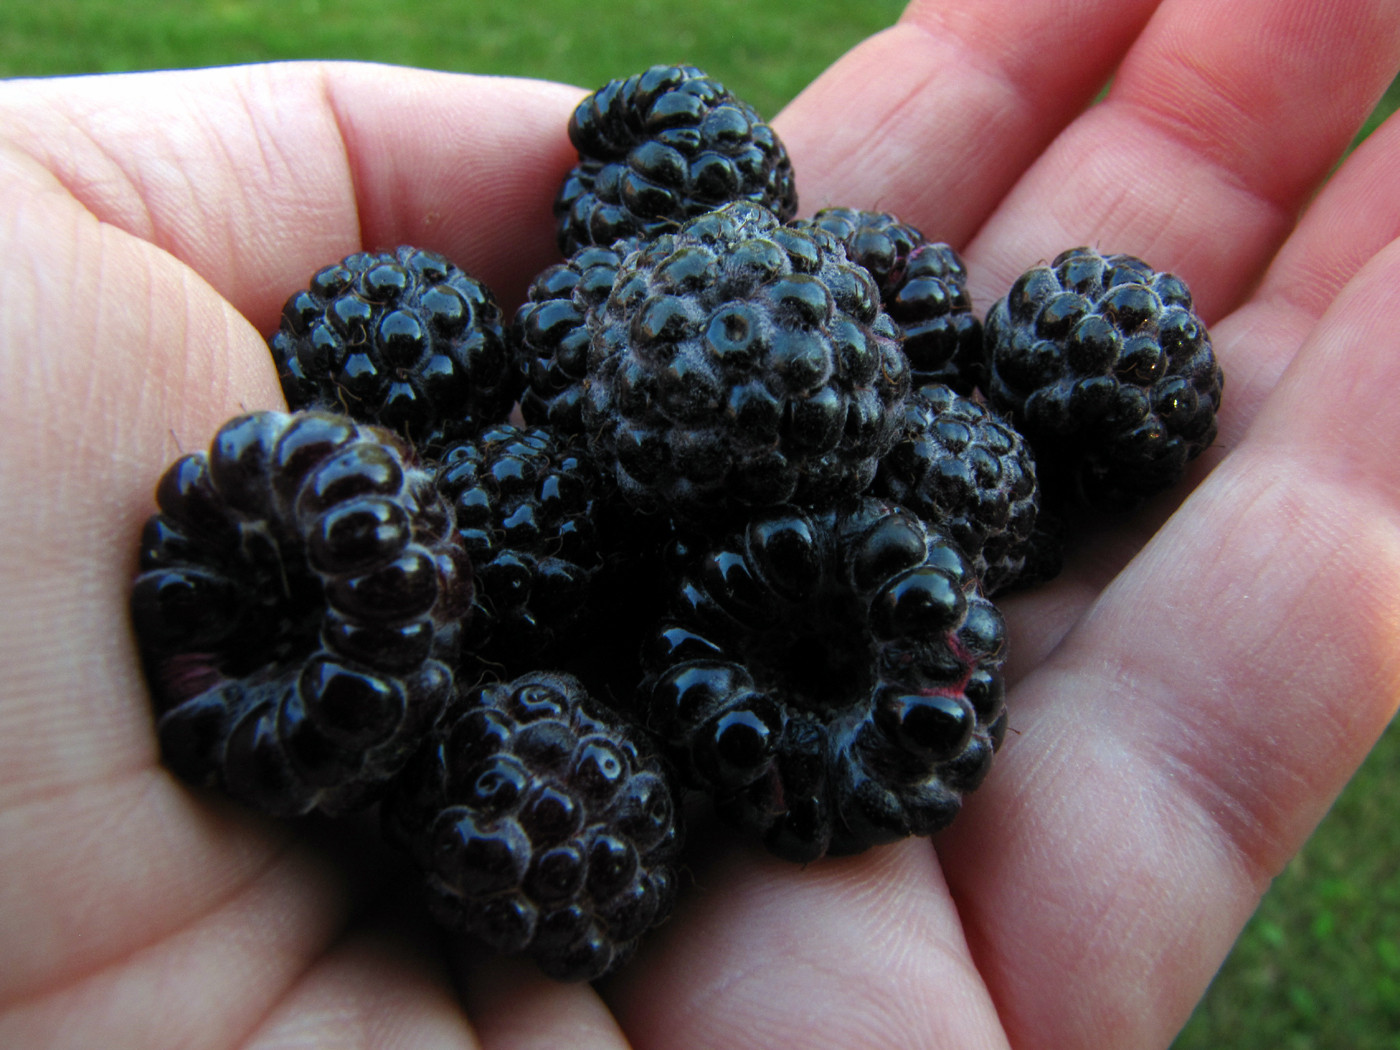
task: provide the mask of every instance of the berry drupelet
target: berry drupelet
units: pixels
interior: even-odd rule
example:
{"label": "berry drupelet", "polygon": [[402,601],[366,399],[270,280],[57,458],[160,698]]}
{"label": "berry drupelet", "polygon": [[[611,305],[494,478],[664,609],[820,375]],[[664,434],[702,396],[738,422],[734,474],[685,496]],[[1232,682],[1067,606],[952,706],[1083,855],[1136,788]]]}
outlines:
{"label": "berry drupelet", "polygon": [[870,271],[888,308],[888,301],[903,278],[911,253],[926,240],[918,228],[902,221],[893,214],[846,207],[830,207],[819,211],[809,219],[792,220],[792,225],[798,228],[819,228],[831,234],[844,246],[850,259]]}
{"label": "berry drupelet", "polygon": [[159,512],[146,523],[130,608],[154,703],[163,761],[185,781],[212,786],[261,811],[280,816],[346,812],[372,801],[435,722],[452,689],[462,619],[472,607],[471,569],[453,527],[451,511],[433,486],[432,474],[395,433],[336,415],[309,411],[297,413],[257,412],[236,418],[219,429],[208,452],[185,455],[170,466],[156,488]]}
{"label": "berry drupelet", "polygon": [[489,289],[440,255],[404,245],[391,252],[358,252],[315,273],[307,288],[292,295],[284,306],[280,328],[268,341],[290,408],[322,408],[395,429],[427,455],[451,440],[469,436],[484,425],[507,420],[523,383],[509,346],[500,308]]}
{"label": "berry drupelet", "polygon": [[903,508],[871,496],[832,510],[775,509],[755,514],[749,522],[694,554],[676,589],[669,613],[649,644],[640,703],[646,719],[688,781],[710,793],[721,816],[758,836],[778,856],[804,862],[938,830],[955,817],[964,794],[979,785],[1004,732],[1004,620],[980,593],[971,563],[955,543]]}
{"label": "berry drupelet", "polygon": [[734,97],[721,83],[690,65],[659,65],[624,79],[613,80],[584,99],[572,114],[567,131],[580,159],[555,198],[559,246],[566,257],[588,244],[607,246],[624,237],[650,238],[730,201],[746,200],[765,205],[785,219],[795,214],[797,200],[791,162],[778,136],[750,105]]}
{"label": "berry drupelet", "polygon": [[971,393],[977,383],[983,351],[983,324],[974,312],[967,288],[968,274],[962,258],[950,245],[932,241],[913,248],[900,276],[885,300],[885,307],[902,329],[904,349],[910,364],[913,385],[944,384],[963,394]]}
{"label": "berry drupelet", "polygon": [[945,242],[928,242],[920,230],[892,214],[845,207],[819,210],[811,219],[793,220],[794,227],[818,227],[834,235],[843,245],[852,261],[868,269],[879,287],[883,307],[900,326],[914,386],[932,383],[946,384],[966,395],[976,385],[976,368],[981,357],[982,323],[973,310],[967,287],[968,271],[959,253]]}
{"label": "berry drupelet", "polygon": [[587,375],[590,335],[586,322],[589,311],[606,301],[624,259],[642,243],[629,237],[608,247],[585,245],[564,262],[549,267],[534,279],[512,325],[513,344],[525,382],[521,400],[522,418],[531,425],[548,426],[564,435],[584,433],[582,414],[583,385]]}
{"label": "berry drupelet", "polygon": [[639,733],[593,701],[571,675],[534,671],[513,680],[472,689],[453,701],[439,726],[409,764],[381,811],[387,838],[406,849],[425,872],[430,907],[446,927],[476,936],[500,952],[530,954],[548,976],[563,980],[593,980],[613,971],[634,949],[642,934],[668,916],[675,895],[675,862],[681,835],[675,794],[663,766]]}
{"label": "berry drupelet", "polygon": [[1046,494],[1098,507],[1128,508],[1178,482],[1187,465],[1215,439],[1223,379],[1206,328],[1194,311],[1191,294],[1180,277],[1155,271],[1139,258],[1076,247],[1024,273],[987,314],[984,391],[994,409],[1007,414],[1031,444]]}
{"label": "berry drupelet", "polygon": [[949,534],[971,559],[985,594],[991,596],[1016,581],[1025,569],[1028,545],[1035,527],[1039,502],[1034,460],[1021,436],[982,404],[937,383],[914,390],[905,404],[901,437],[881,462],[872,491],[901,504]]}
{"label": "berry drupelet", "polygon": [[500,424],[483,430],[476,438],[449,445],[442,456],[435,484],[452,505],[457,533],[473,565],[476,587],[474,608],[464,641],[467,660],[493,665],[507,676],[527,670],[554,647],[558,639],[582,614],[592,578],[601,566],[602,554],[597,529],[601,480],[581,439],[562,436],[547,428]]}

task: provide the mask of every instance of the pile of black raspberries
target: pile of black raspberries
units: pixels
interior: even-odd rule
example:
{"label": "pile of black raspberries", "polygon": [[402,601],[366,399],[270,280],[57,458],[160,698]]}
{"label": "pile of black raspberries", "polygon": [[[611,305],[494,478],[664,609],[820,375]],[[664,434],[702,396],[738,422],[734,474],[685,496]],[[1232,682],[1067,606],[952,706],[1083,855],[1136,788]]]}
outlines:
{"label": "pile of black raspberries", "polygon": [[942,829],[985,775],[1005,731],[1006,626],[991,598],[1055,575],[1068,523],[1091,511],[1125,511],[1173,484],[1214,437],[1223,376],[1185,284],[1131,256],[1076,247],[1029,271],[979,320],[957,252],[889,214],[837,207],[797,220],[792,163],[771,127],[714,79],[689,66],[660,66],[606,85],[579,104],[567,129],[580,158],[555,200],[562,261],[538,275],[512,321],[484,285],[436,253],[411,247],[357,253],[319,271],[289,299],[270,345],[290,411],[252,411],[223,425],[208,448],[169,466],[142,537],[132,607],[164,761],[179,777],[281,818],[377,809],[385,835],[421,866],[433,915],[503,952],[525,952],[560,980],[595,979],[615,969],[674,904],[684,790],[707,793],[721,818],[780,857],[804,863]]}

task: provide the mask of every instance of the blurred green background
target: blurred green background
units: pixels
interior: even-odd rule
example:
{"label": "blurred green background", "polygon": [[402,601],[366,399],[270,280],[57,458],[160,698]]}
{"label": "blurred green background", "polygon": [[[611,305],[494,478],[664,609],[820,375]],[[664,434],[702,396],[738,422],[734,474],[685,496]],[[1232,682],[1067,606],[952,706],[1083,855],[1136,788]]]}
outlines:
{"label": "blurred green background", "polygon": [[[808,0],[785,2],[617,0],[585,6],[568,0],[403,0],[227,0],[209,3],[153,0],[137,5],[110,0],[15,0],[0,6],[0,76],[11,77],[212,65],[312,57],[372,60],[452,70],[545,77],[590,88],[658,62],[684,61],[701,66],[771,116],[822,68],[859,40],[896,20],[902,0]],[[1173,1050],[1400,1050],[1400,737],[1400,730],[1391,729],[1303,852],[1275,883]],[[1400,102],[1400,88],[1393,86],[1365,131]]]}
{"label": "blurred green background", "polygon": [[570,0],[226,0],[219,2],[151,0],[130,7],[112,0],[18,0],[0,6],[0,75],[48,74],[213,65],[311,57],[368,60],[460,71],[542,77],[590,88],[658,62],[697,63],[768,116],[851,44],[896,20],[902,0],[805,0],[795,3],[700,0],[680,3],[655,0],[614,0],[586,5]]}

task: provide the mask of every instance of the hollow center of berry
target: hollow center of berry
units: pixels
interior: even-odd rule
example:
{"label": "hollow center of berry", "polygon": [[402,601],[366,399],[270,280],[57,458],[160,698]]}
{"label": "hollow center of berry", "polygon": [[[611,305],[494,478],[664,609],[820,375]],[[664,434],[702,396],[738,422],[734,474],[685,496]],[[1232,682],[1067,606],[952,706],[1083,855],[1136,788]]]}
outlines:
{"label": "hollow center of berry", "polygon": [[826,718],[864,700],[876,683],[876,662],[867,624],[856,613],[861,604],[848,596],[825,595],[803,605],[790,607],[780,621],[755,635],[745,651],[745,660],[761,689],[778,691],[792,707]]}
{"label": "hollow center of berry", "polygon": [[277,542],[261,534],[245,535],[243,548],[250,567],[245,583],[249,600],[239,620],[238,637],[222,648],[227,654],[222,670],[231,677],[241,678],[252,674],[260,667],[294,661],[319,648],[326,601],[320,578],[306,566],[304,558],[284,557]]}

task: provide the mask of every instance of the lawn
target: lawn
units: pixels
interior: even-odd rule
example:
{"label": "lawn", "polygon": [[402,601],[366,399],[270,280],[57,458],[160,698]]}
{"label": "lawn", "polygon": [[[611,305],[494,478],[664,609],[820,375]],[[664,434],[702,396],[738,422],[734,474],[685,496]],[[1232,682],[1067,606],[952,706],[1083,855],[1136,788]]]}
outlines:
{"label": "lawn", "polygon": [[1400,877],[1396,874],[1400,852],[1400,728],[1393,724],[1302,852],[1275,882],[1173,1050],[1400,1050]]}
{"label": "lawn", "polygon": [[[572,0],[508,2],[325,0],[151,0],[138,6],[107,0],[48,0],[0,6],[0,76],[47,75],[319,57],[373,60],[465,71],[547,77],[590,87],[658,61],[687,61],[704,67],[766,113],[774,113],[826,64],[862,37],[893,21],[903,4],[897,0],[804,0],[799,4],[729,0],[618,0],[585,8]],[[1394,873],[1400,846],[1400,729],[1390,730],[1304,851],[1276,881],[1174,1050],[1400,1050],[1400,880]],[[1377,115],[1395,109],[1400,93],[1394,86]]]}
{"label": "lawn", "polygon": [[802,0],[801,4],[723,0],[677,3],[666,0],[614,0],[585,8],[575,0],[486,0],[414,0],[405,4],[371,0],[149,0],[134,8],[109,0],[50,0],[0,5],[0,75],[47,74],[212,65],[309,57],[370,60],[460,71],[540,77],[591,87],[657,62],[685,61],[701,66],[767,115],[775,112],[824,66],[861,38],[891,23],[903,6],[901,0]]}

